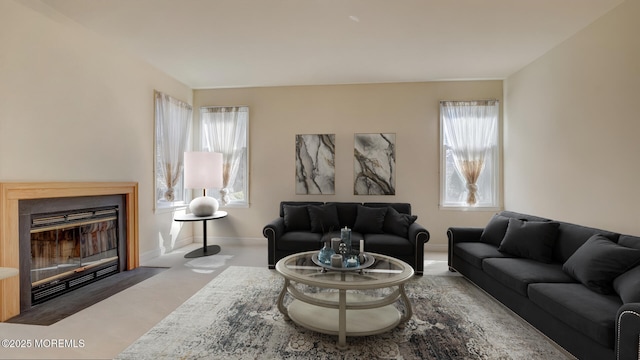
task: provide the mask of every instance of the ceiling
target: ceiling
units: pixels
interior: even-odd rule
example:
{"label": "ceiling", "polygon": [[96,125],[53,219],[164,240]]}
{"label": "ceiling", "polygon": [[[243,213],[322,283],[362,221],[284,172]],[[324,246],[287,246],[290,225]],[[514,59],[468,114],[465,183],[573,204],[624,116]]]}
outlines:
{"label": "ceiling", "polygon": [[194,89],[235,87],[461,80],[503,79],[530,63],[616,6],[624,0],[39,0],[44,4],[94,32],[107,38],[166,73]]}

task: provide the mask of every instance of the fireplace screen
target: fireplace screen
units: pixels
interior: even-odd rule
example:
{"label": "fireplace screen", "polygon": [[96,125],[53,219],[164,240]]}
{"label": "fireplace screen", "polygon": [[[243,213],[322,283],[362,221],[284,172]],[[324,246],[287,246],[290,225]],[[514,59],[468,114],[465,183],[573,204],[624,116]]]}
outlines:
{"label": "fireplace screen", "polygon": [[74,286],[94,280],[98,275],[113,271],[118,273],[118,208],[109,207],[107,208],[91,209],[74,212],[32,215],[30,235],[31,240],[31,276],[33,296],[32,300],[36,303],[57,293],[64,292]]}

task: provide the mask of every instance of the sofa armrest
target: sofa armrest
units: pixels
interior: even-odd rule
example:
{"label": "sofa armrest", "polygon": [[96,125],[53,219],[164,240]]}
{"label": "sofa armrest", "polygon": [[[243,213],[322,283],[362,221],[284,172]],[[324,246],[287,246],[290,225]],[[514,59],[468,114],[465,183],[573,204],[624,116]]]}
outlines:
{"label": "sofa armrest", "polygon": [[616,359],[621,360],[636,360],[640,359],[640,303],[625,303],[619,310],[616,319]]}
{"label": "sofa armrest", "polygon": [[422,246],[429,241],[430,237],[430,233],[423,226],[419,224],[414,222],[409,226],[408,231],[408,240],[414,245]]}
{"label": "sofa armrest", "polygon": [[456,244],[464,242],[479,242],[482,233],[485,228],[469,227],[449,227],[447,231],[448,245],[448,263],[450,271],[454,271],[453,266],[453,252]]}
{"label": "sofa armrest", "polygon": [[450,227],[447,231],[447,235],[450,245],[459,243],[464,242],[475,242],[480,241],[480,237],[484,229],[485,228],[467,227]]}
{"label": "sofa armrest", "polygon": [[268,267],[273,269],[275,266],[275,262],[276,240],[282,236],[285,232],[284,219],[280,217],[271,221],[271,222],[264,226],[263,231],[263,235],[267,238],[268,242]]}
{"label": "sofa armrest", "polygon": [[424,267],[424,244],[428,242],[430,238],[430,233],[423,226],[419,224],[414,222],[409,226],[408,231],[408,240],[412,243],[414,247],[415,257],[414,261],[415,261],[414,267],[416,275],[422,275]]}

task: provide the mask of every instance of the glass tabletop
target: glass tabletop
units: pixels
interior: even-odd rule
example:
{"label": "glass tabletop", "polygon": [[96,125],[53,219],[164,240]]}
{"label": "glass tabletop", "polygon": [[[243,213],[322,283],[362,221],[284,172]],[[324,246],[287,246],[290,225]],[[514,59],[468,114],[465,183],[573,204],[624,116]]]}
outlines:
{"label": "glass tabletop", "polygon": [[321,287],[341,289],[369,289],[393,286],[401,284],[407,281],[413,276],[414,272],[410,265],[400,260],[387,256],[375,253],[366,253],[374,258],[373,264],[365,269],[346,271],[342,270],[336,271],[319,266],[312,259],[313,255],[317,255],[318,251],[312,251],[290,255],[280,260],[276,265],[276,270],[287,279],[306,284]]}

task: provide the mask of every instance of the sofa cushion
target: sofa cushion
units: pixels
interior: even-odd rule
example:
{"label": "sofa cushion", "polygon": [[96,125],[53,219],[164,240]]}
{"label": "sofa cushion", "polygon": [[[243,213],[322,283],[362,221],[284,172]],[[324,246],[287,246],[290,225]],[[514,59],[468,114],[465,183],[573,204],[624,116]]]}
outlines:
{"label": "sofa cushion", "polygon": [[485,227],[480,237],[480,241],[497,246],[499,246],[503,239],[505,235],[509,222],[509,218],[498,214],[494,214],[487,225]]}
{"label": "sofa cushion", "polygon": [[588,227],[564,222],[560,222],[557,239],[554,250],[554,259],[558,262],[565,263],[571,255],[590,238],[594,235],[599,234],[608,238],[615,242],[618,238],[619,234],[603,230]]}
{"label": "sofa cushion", "polygon": [[636,302],[640,302],[640,265],[629,270],[616,278],[613,283],[613,287],[615,291],[621,298],[624,303]]}
{"label": "sofa cushion", "polygon": [[579,283],[568,284],[536,283],[529,286],[528,295],[531,301],[561,321],[599,343],[610,348],[614,348],[615,320],[616,314],[622,303],[618,296],[597,294]]}
{"label": "sofa cushion", "polygon": [[[619,276],[615,279],[613,285],[615,290],[620,296],[625,303],[634,302],[640,302],[640,264]],[[640,249],[640,237],[628,235],[620,235],[618,241],[619,245],[636,249]]]}
{"label": "sofa cushion", "polygon": [[618,244],[623,246],[636,249],[640,249],[640,237],[628,235],[620,235],[618,239]]}
{"label": "sofa cushion", "polygon": [[383,232],[392,234],[404,237],[408,237],[408,232],[409,226],[417,220],[417,216],[413,215],[405,214],[399,212],[392,207],[388,207],[385,217],[383,225]]}
{"label": "sofa cushion", "polygon": [[553,247],[556,240],[559,223],[554,222],[525,221],[518,219],[510,218],[506,232],[498,250],[512,255],[531,259],[547,263],[552,262]]}
{"label": "sofa cushion", "polygon": [[510,255],[499,252],[496,246],[490,244],[479,242],[465,242],[461,243],[455,244],[454,254],[479,269],[482,269],[482,261],[486,258],[498,258],[511,257]]}
{"label": "sofa cushion", "polygon": [[306,206],[283,205],[283,211],[284,215],[283,217],[286,231],[311,230],[310,219],[309,214]]}
{"label": "sofa cushion", "polygon": [[315,205],[308,206],[308,209],[311,226],[311,231],[317,233],[325,233],[339,228],[340,227],[337,210],[335,204],[327,204],[320,206],[313,206]]}
{"label": "sofa cushion", "polygon": [[353,228],[357,215],[357,207],[361,204],[354,202],[332,202],[326,204],[334,204],[336,207],[339,220],[340,228],[346,227]]}
{"label": "sofa cushion", "polygon": [[[365,250],[367,252],[379,253],[393,256],[404,255],[413,255],[415,251],[414,247],[410,241],[406,238],[391,234],[377,234],[367,233],[364,234]],[[359,245],[352,241],[354,247]]]}
{"label": "sofa cushion", "polygon": [[607,238],[601,235],[594,235],[589,239],[564,263],[563,270],[590,289],[603,294],[610,294],[614,293],[613,284],[614,279],[634,266],[640,263],[640,250],[619,245]]}
{"label": "sofa cushion", "polygon": [[321,202],[301,201],[281,201],[280,203],[279,210],[280,208],[279,215],[280,217],[284,217],[284,206],[301,206],[318,205],[322,205],[325,203]]}
{"label": "sofa cushion", "polygon": [[483,270],[489,275],[504,285],[522,295],[527,297],[527,288],[529,284],[542,282],[555,283],[570,283],[575,281],[572,278],[562,271],[562,265],[558,263],[548,264],[529,259],[517,258],[488,258],[483,261],[482,266]]}
{"label": "sofa cushion", "polygon": [[411,204],[409,203],[402,203],[382,202],[366,202],[368,203],[363,203],[364,206],[369,207],[385,207],[383,208],[391,207],[395,209],[397,211],[401,213],[407,214],[411,214]]}
{"label": "sofa cushion", "polygon": [[364,234],[379,234],[384,233],[383,227],[384,225],[385,217],[388,207],[368,207],[360,205],[358,207],[356,220],[354,225],[353,230]]}
{"label": "sofa cushion", "polygon": [[278,240],[277,245],[278,249],[285,250],[290,250],[298,252],[306,251],[319,250],[322,248],[323,244],[321,240],[321,234],[311,232],[307,231],[293,231],[284,233]]}
{"label": "sofa cushion", "polygon": [[547,221],[552,221],[549,219],[540,217],[532,215],[514,212],[512,211],[502,211],[498,214],[509,218],[514,218],[526,221],[538,221],[542,222]]}

